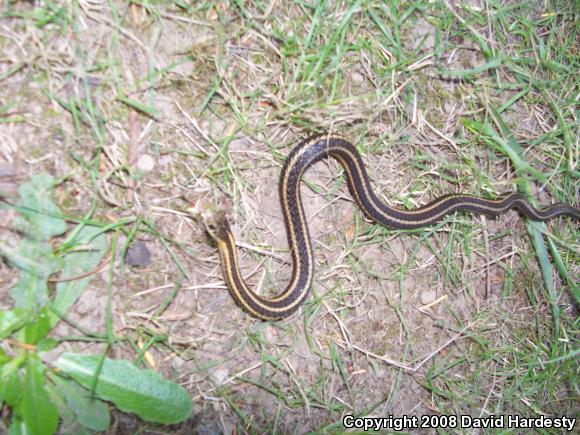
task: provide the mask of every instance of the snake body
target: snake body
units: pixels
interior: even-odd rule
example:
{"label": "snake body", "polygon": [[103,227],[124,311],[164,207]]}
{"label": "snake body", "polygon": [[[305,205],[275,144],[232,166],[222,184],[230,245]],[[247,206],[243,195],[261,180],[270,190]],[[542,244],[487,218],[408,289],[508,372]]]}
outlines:
{"label": "snake body", "polygon": [[437,222],[449,214],[460,211],[486,215],[491,217],[499,215],[510,209],[515,209],[530,220],[543,221],[561,215],[567,215],[580,220],[580,210],[565,204],[557,204],[537,209],[522,194],[512,193],[493,200],[465,194],[453,194],[441,196],[428,204],[412,210],[397,209],[384,204],[373,191],[361,157],[352,143],[339,136],[313,136],[299,143],[289,154],[281,172],[279,184],[281,206],[287,231],[288,241],[293,263],[290,282],[282,292],[272,297],[261,296],[248,286],[239,269],[235,240],[225,215],[221,214],[206,225],[207,230],[216,241],[226,283],[231,294],[240,307],[256,318],[274,320],[285,318],[297,310],[307,296],[314,275],[314,260],[311,240],[300,194],[300,184],[303,173],[316,162],[325,158],[334,158],[343,166],[351,195],[366,216],[376,223],[395,229],[409,229],[423,227]]}

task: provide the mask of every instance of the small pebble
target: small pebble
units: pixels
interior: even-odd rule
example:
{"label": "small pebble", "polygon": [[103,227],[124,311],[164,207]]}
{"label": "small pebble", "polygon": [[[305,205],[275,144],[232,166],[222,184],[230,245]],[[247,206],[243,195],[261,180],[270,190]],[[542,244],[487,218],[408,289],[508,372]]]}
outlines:
{"label": "small pebble", "polygon": [[364,76],[358,72],[354,71],[355,72],[352,72],[350,77],[353,82],[356,83],[363,83],[365,80]]}
{"label": "small pebble", "polygon": [[125,256],[125,263],[131,266],[147,267],[151,262],[151,255],[146,243],[143,241],[136,241],[129,246]]}
{"label": "small pebble", "polygon": [[154,159],[149,155],[147,154],[142,154],[139,158],[136,164],[137,169],[143,172],[150,172],[154,169],[155,163]]}
{"label": "small pebble", "polygon": [[227,369],[223,368],[218,368],[211,373],[211,375],[214,380],[218,385],[222,385],[228,378],[229,376],[229,372]]}
{"label": "small pebble", "polygon": [[430,289],[426,289],[421,292],[420,296],[420,300],[421,304],[426,305],[427,305],[435,301],[437,297],[437,292],[434,290]]}

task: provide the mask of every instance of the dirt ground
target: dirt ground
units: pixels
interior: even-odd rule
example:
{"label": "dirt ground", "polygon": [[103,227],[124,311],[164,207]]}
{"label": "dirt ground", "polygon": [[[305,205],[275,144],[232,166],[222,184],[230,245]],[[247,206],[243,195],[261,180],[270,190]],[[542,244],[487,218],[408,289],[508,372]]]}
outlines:
{"label": "dirt ground", "polygon": [[[515,189],[514,170],[508,159],[466,129],[461,118],[485,119],[487,100],[502,105],[519,91],[494,88],[496,82],[514,83],[511,69],[479,74],[472,81],[445,77],[437,65],[468,71],[487,62],[478,45],[443,2],[439,7],[426,7],[401,24],[400,47],[413,55],[405,68],[388,70],[396,58],[363,8],[384,10],[373,3],[356,9],[345,34],[315,33],[304,14],[315,9],[273,0],[260,7],[215,2],[185,10],[175,5],[80,1],[75,6],[53,5],[63,15],[44,25],[27,14],[43,2],[10,2],[9,8],[27,18],[5,17],[0,22],[0,104],[8,109],[0,126],[0,189],[14,195],[19,184],[34,174],[46,171],[59,180],[52,200],[69,216],[83,217],[94,203],[94,218],[105,224],[129,217],[137,218],[109,237],[117,239],[117,254],[95,277],[67,316],[92,331],[104,331],[108,289],[112,289],[112,316],[115,335],[129,339],[108,351],[111,358],[135,359],[135,347],[147,346],[145,365],[180,383],[192,394],[194,417],[182,427],[151,429],[162,433],[193,428],[197,434],[342,431],[341,418],[347,414],[383,416],[557,412],[573,415],[578,396],[567,383],[558,394],[562,401],[537,410],[526,407],[513,384],[524,367],[513,363],[512,354],[536,346],[547,360],[542,341],[551,334],[551,311],[525,221],[514,210],[494,220],[460,214],[426,229],[407,231],[388,230],[365,220],[348,193],[342,169],[335,161],[319,163],[309,170],[301,189],[315,251],[316,273],[311,295],[298,313],[282,322],[258,322],[237,307],[225,287],[215,245],[200,224],[183,211],[213,203],[225,208],[238,242],[243,273],[262,293],[273,294],[286,285],[291,273],[284,224],[278,200],[277,180],[285,157],[299,140],[313,131],[336,131],[350,138],[362,153],[377,195],[392,207],[413,208],[444,194],[462,191],[489,197]],[[510,106],[504,117],[519,143],[527,143],[550,130],[555,122],[533,104],[538,100],[524,99]],[[547,185],[531,184],[537,204],[578,199],[578,184],[566,198],[556,176]],[[127,266],[121,254],[128,240],[144,242],[152,258],[147,266]],[[65,350],[98,355],[102,344],[66,341],[43,357],[49,363]],[[11,307],[9,292],[19,273],[0,262],[0,309]],[[577,248],[577,229],[571,219],[558,219],[548,226],[551,233]],[[577,316],[568,287],[554,274],[563,321]],[[151,428],[133,416],[117,413],[111,432],[125,433]],[[550,171],[542,150],[529,145],[524,156],[538,169]],[[316,57],[342,43],[347,48],[317,70]],[[350,3],[326,8],[329,22],[342,22]],[[578,277],[577,251],[561,249],[572,277]],[[53,332],[54,337],[79,334],[64,321]],[[439,20],[452,19],[455,31],[442,32]],[[15,213],[3,210],[2,220],[7,227]],[[309,30],[314,33],[310,48],[301,45]],[[3,230],[7,240],[16,241],[19,235]],[[474,21],[478,32],[486,31],[486,24]],[[308,61],[313,68],[299,70]]]}

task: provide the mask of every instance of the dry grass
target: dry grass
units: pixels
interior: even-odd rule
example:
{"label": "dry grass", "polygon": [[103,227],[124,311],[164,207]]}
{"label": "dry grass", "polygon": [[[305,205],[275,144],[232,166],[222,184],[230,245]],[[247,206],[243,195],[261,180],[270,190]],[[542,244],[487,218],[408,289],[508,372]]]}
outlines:
{"label": "dry grass", "polygon": [[[239,242],[244,273],[265,293],[283,287],[289,275],[286,238],[275,186],[284,157],[298,140],[310,131],[336,131],[351,138],[364,156],[377,193],[390,205],[411,208],[449,192],[467,192],[488,197],[519,188],[530,189],[537,203],[578,202],[578,123],[575,105],[578,90],[577,9],[570,3],[446,2],[384,4],[380,2],[305,3],[301,2],[83,2],[6,2],[0,32],[0,177],[48,172],[60,179],[55,200],[68,216],[82,217],[94,206],[92,218],[106,224],[127,220],[110,232],[120,248],[68,315],[89,330],[102,331],[108,314],[119,342],[108,356],[131,359],[156,368],[191,391],[195,412],[191,425],[200,433],[338,431],[343,415],[504,414],[577,416],[578,390],[574,354],[579,336],[573,294],[578,291],[578,225],[566,217],[547,224],[543,244],[554,251],[543,256],[557,266],[549,280],[530,239],[536,230],[513,211],[495,221],[464,215],[452,216],[439,225],[416,231],[395,231],[369,224],[350,200],[340,166],[330,161],[308,171],[302,192],[316,251],[316,277],[311,296],[298,315],[279,323],[262,323],[237,308],[225,289],[215,248],[201,227],[182,212],[189,206],[211,202],[226,208]],[[485,123],[505,139],[494,110],[523,149],[524,163],[536,171],[518,171],[496,142],[463,121]],[[133,241],[144,240],[152,254],[152,263],[144,268],[126,266],[121,255]],[[98,354],[101,344],[69,340],[59,347]],[[117,431],[139,430],[144,424],[129,416],[116,416]],[[7,290],[17,272],[1,264],[0,287]],[[79,333],[63,323],[54,334],[67,336]],[[112,308],[106,304],[107,287],[112,289]],[[7,308],[11,303],[4,291],[0,303]],[[436,303],[426,292],[436,290]]]}

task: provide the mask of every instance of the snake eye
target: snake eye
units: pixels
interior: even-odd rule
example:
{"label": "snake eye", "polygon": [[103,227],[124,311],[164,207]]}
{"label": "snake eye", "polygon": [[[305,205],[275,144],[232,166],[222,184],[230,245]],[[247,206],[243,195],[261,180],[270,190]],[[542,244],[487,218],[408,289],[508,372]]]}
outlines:
{"label": "snake eye", "polygon": [[215,223],[207,223],[206,226],[206,230],[209,234],[210,236],[215,238],[216,231],[216,227]]}

